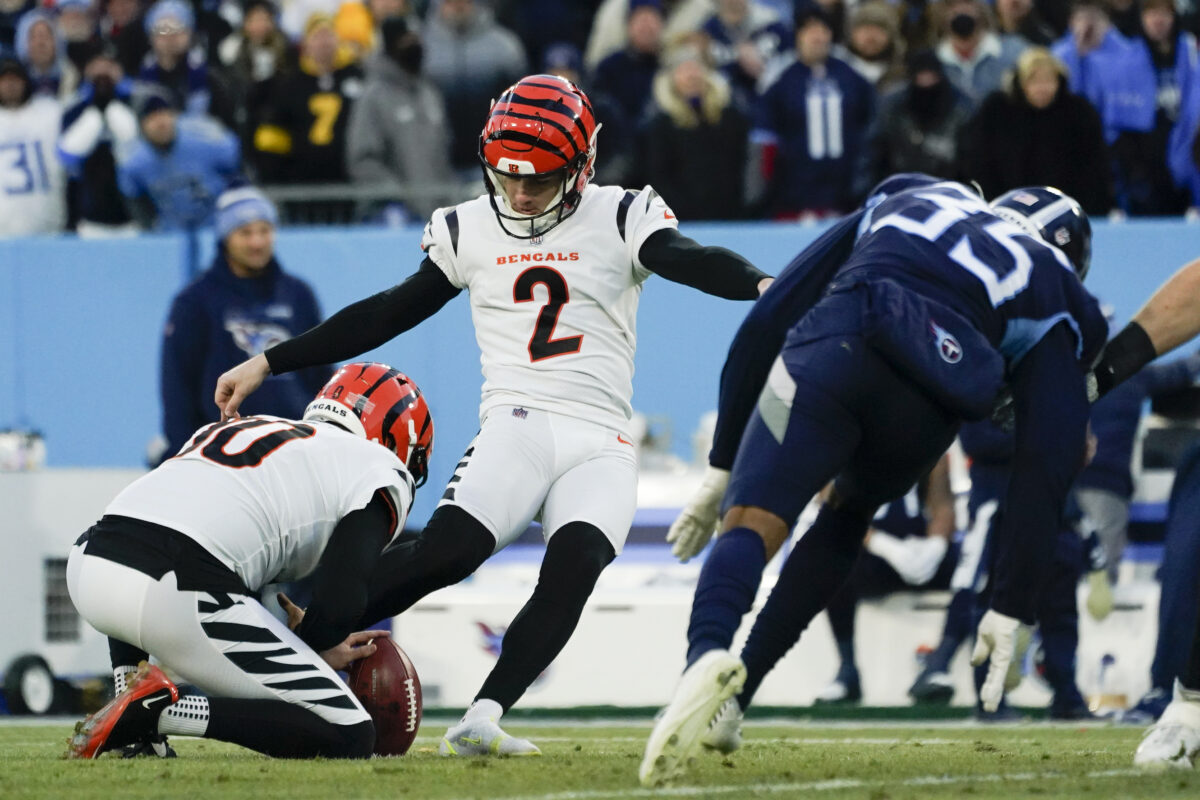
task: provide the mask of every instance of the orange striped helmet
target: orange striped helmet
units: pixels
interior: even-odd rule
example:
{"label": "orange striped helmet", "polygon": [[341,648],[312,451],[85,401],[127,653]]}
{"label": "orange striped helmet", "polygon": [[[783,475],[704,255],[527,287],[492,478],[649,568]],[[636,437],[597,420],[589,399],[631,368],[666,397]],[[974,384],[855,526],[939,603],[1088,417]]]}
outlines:
{"label": "orange striped helmet", "polygon": [[422,392],[409,377],[386,364],[367,362],[358,362],[346,365],[337,370],[306,409],[304,419],[314,419],[332,422],[369,440],[377,442],[395,453],[405,463],[417,486],[423,485],[428,475],[428,460],[432,452],[434,431],[432,417]]}
{"label": "orange striped helmet", "polygon": [[[589,99],[575,84],[561,77],[548,75],[533,75],[522,79],[508,88],[492,105],[480,138],[479,153],[492,206],[503,229],[513,237],[527,239],[543,234],[563,221],[577,208],[582,191],[592,176],[598,127]],[[513,209],[502,178],[537,176],[542,179],[559,181],[559,190],[544,210],[534,214],[523,214]]]}

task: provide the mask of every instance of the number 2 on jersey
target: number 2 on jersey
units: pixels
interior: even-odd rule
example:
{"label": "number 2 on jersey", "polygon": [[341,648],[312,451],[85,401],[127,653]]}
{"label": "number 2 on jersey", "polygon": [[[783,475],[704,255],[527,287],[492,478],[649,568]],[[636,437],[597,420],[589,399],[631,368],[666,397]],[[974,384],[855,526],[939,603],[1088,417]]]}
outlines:
{"label": "number 2 on jersey", "polygon": [[581,348],[582,334],[553,340],[552,336],[562,308],[569,302],[569,291],[565,280],[559,272],[549,267],[533,267],[521,273],[514,284],[513,293],[514,302],[520,303],[534,301],[534,287],[540,284],[546,287],[548,294],[547,302],[541,308],[528,347],[531,362],[577,352]]}
{"label": "number 2 on jersey", "polygon": [[[187,455],[203,445],[200,454],[207,459],[221,465],[233,468],[256,467],[269,455],[288,441],[314,436],[315,429],[309,425],[278,420],[246,418],[216,424],[203,429],[177,457]],[[265,425],[274,425],[275,429],[256,438],[240,451],[231,453],[225,449],[234,436],[245,431]]]}

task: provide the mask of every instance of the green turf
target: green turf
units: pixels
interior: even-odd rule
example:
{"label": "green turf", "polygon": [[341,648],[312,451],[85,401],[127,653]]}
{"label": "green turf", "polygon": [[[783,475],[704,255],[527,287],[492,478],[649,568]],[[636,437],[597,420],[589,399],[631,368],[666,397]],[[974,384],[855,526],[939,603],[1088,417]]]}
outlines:
{"label": "green turf", "polygon": [[[441,759],[435,754],[436,738],[423,736],[409,756],[365,762],[273,761],[221,743],[179,739],[177,760],[103,758],[89,763],[61,760],[69,726],[0,726],[0,798],[102,798],[106,799],[179,797],[191,800],[388,798],[574,800],[631,797],[883,798],[1084,798],[1106,800],[1135,797],[1167,798],[1200,797],[1200,774],[1187,771],[1145,776],[1130,767],[1141,729],[1098,726],[838,726],[810,724],[789,726],[751,723],[744,748],[729,759],[704,754],[684,783],[656,793],[638,788],[635,775],[649,726],[512,726],[511,732],[533,738],[545,753],[536,759]],[[440,734],[441,726],[431,723],[423,733]]]}

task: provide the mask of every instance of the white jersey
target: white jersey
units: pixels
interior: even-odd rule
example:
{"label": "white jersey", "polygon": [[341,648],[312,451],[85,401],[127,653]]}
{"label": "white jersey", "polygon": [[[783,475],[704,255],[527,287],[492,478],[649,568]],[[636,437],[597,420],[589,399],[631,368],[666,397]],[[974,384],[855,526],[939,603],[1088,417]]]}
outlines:
{"label": "white jersey", "polygon": [[104,513],[130,517],[169,527],[195,540],[235,572],[252,592],[271,582],[300,579],[314,571],[336,524],[350,512],[365,507],[380,488],[388,492],[397,514],[395,531],[402,529],[413,498],[413,482],[403,463],[391,450],[328,423],[310,420],[299,422],[268,416],[256,416],[203,427],[177,455],[127,487],[110,504]]}
{"label": "white jersey", "polygon": [[645,239],[655,231],[678,226],[674,213],[648,185],[638,193],[615,187],[587,186],[577,209],[570,217],[541,236],[528,240],[514,238],[503,231],[486,196],[435,211],[426,227],[421,246],[454,286],[468,290],[484,380],[479,418],[498,405],[521,406],[565,414],[624,430],[631,416],[633,358],[636,345],[636,313],[643,282],[651,274],[637,258]]}
{"label": "white jersey", "polygon": [[62,109],[56,100],[46,97],[36,97],[17,109],[0,108],[0,237],[7,237],[60,232],[65,228],[66,218],[65,173],[56,150],[61,125]]}

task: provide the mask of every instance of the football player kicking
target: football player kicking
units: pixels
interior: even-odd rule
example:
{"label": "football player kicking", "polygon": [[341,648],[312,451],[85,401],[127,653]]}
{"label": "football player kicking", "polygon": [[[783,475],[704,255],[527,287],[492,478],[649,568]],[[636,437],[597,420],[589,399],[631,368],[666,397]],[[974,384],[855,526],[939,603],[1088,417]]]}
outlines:
{"label": "football player kicking", "polygon": [[[371,755],[376,734],[370,717],[335,671],[374,652],[380,631],[353,632],[367,602],[367,576],[406,519],[416,486],[423,481],[433,438],[433,423],[421,391],[405,375],[383,364],[359,363],[340,368],[308,407],[301,422],[269,416],[252,416],[202,427],[178,454],[122,491],[71,550],[67,570],[68,590],[77,610],[91,625],[109,637],[119,695],[77,726],[68,755],[88,759],[119,747],[172,755],[163,736],[174,734],[221,739],[276,757],[366,758]],[[314,575],[313,600],[294,632],[273,617],[254,597],[264,584]],[[161,669],[146,662],[149,656],[206,694],[184,696]]]}
{"label": "football player kicking", "polygon": [[573,83],[558,77],[535,74],[512,85],[493,103],[479,141],[487,195],[433,213],[421,241],[425,257],[416,273],[401,284],[343,309],[324,323],[221,375],[214,397],[226,418],[269,375],[351,357],[374,348],[431,316],[464,288],[468,290],[484,376],[478,436],[467,448],[436,511],[414,546],[385,555],[386,569],[377,570],[364,621],[396,615],[432,591],[461,580],[520,535],[538,515],[548,542],[534,594],[507,628],[499,660],[460,723],[449,728],[439,747],[443,755],[531,755],[540,752],[531,742],[507,736],[498,722],[567,643],[601,572],[622,548],[635,512],[637,467],[630,429],[635,317],[642,285],[652,273],[728,299],[754,300],[771,279],[739,256],[722,248],[701,246],[678,233],[676,216],[650,186],[638,191],[591,185],[598,129],[589,100]]}
{"label": "football player kicking", "polygon": [[[1134,374],[1153,359],[1170,351],[1200,333],[1200,258],[1184,266],[1158,289],[1124,329],[1109,342],[1094,371],[1098,390],[1101,395]],[[1198,609],[1189,657],[1183,673],[1175,681],[1172,699],[1155,724],[1148,729],[1134,756],[1134,764],[1147,769],[1192,768],[1200,751],[1200,609]]]}
{"label": "football player kicking", "polygon": [[[695,555],[711,537],[719,507],[724,509],[723,529],[701,570],[688,629],[687,669],[648,741],[638,777],[649,787],[679,776],[702,741],[724,751],[736,746],[739,722],[761,681],[846,580],[877,506],[904,493],[948,449],[962,420],[987,417],[1006,383],[1014,395],[1016,439],[1009,504],[995,534],[998,552],[991,606],[979,623],[975,662],[991,661],[980,696],[987,711],[999,704],[1020,625],[1033,623],[1040,586],[1044,585],[1067,490],[1084,457],[1088,402],[1084,373],[1105,342],[1107,325],[1097,303],[1081,284],[1090,253],[1090,226],[1078,203],[1054,189],[1030,188],[1007,193],[989,205],[964,185],[920,175],[898,175],[878,186],[862,209],[841,220],[795,259],[751,311],[735,338],[722,374],[718,420],[706,481],[668,533],[679,555]],[[752,606],[765,564],[786,540],[808,498],[833,478],[831,497],[792,549],[738,659],[728,649],[743,616]]]}

